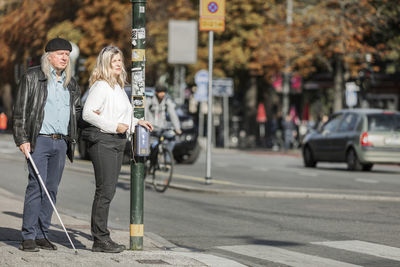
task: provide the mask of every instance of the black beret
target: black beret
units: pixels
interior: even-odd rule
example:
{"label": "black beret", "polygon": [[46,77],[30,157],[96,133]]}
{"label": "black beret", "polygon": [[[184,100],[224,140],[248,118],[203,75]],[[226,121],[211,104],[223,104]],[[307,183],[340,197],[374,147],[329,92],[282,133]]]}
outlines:
{"label": "black beret", "polygon": [[50,52],[60,50],[67,50],[71,52],[72,51],[72,47],[69,41],[65,40],[66,39],[58,38],[58,37],[53,39],[48,42],[45,48],[45,52]]}

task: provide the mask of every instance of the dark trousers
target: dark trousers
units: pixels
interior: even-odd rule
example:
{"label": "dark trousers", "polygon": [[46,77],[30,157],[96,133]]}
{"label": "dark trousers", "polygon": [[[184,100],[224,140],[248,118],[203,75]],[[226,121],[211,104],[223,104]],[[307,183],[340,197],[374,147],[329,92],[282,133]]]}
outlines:
{"label": "dark trousers", "polygon": [[116,190],[116,186],[122,163],[123,155],[126,143],[126,135],[109,134],[101,133],[100,132],[97,143],[91,143],[89,149],[89,154],[91,158],[95,173],[96,187],[94,199],[92,207],[91,224],[91,231],[94,241],[101,241],[110,240],[110,233],[107,226],[110,204],[114,196]]}
{"label": "dark trousers", "polygon": [[[42,188],[38,178],[30,162],[28,163],[29,171],[28,184],[26,189],[24,205],[22,229],[22,236],[23,240],[30,239],[36,239],[47,238],[53,210],[50,202],[45,192]],[[54,204],[56,203],[56,197],[59,185],[65,164],[67,145],[65,139],[53,139],[49,137],[38,136],[37,143],[34,151],[31,155]]]}

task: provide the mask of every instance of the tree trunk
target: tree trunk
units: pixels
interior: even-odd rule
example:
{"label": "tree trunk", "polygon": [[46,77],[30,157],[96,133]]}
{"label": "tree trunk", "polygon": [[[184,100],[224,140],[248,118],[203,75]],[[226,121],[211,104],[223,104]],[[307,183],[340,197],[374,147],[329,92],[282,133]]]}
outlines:
{"label": "tree trunk", "polygon": [[336,55],[335,60],[335,64],[334,85],[334,102],[333,111],[336,112],[342,109],[343,107],[343,83],[344,85],[343,76],[343,60],[341,55]]}

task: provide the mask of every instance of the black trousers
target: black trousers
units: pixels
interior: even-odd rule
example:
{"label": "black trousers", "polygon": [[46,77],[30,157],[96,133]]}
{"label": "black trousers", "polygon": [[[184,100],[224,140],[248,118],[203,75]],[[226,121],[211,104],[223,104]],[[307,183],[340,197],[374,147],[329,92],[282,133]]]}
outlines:
{"label": "black trousers", "polygon": [[89,154],[91,158],[94,169],[96,184],[96,188],[92,207],[91,222],[91,232],[93,237],[93,241],[103,241],[110,240],[110,233],[108,229],[108,217],[110,204],[115,194],[118,178],[121,168],[124,151],[126,144],[126,136],[121,134],[112,134],[100,133],[95,143],[90,143],[89,150]]}

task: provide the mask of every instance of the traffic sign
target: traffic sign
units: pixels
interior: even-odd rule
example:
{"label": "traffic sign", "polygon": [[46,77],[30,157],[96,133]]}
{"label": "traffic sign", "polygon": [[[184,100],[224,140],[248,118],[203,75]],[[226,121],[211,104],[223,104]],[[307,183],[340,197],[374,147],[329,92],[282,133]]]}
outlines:
{"label": "traffic sign", "polygon": [[214,97],[215,96],[219,96],[224,97],[224,96],[229,97],[233,96],[233,79],[231,78],[221,78],[217,79],[213,79],[212,88]]}
{"label": "traffic sign", "polygon": [[357,93],[359,90],[358,86],[353,82],[350,82],[346,83],[346,89],[345,93],[346,97],[346,103],[348,107],[353,107],[357,105],[358,98]]}
{"label": "traffic sign", "polygon": [[225,0],[200,0],[200,18],[199,23],[200,27],[200,31],[224,31],[225,27]]}
{"label": "traffic sign", "polygon": [[195,100],[199,102],[206,102],[208,99],[208,71],[206,70],[201,70],[197,72],[195,76],[195,82],[197,86],[197,89],[194,95]]}

